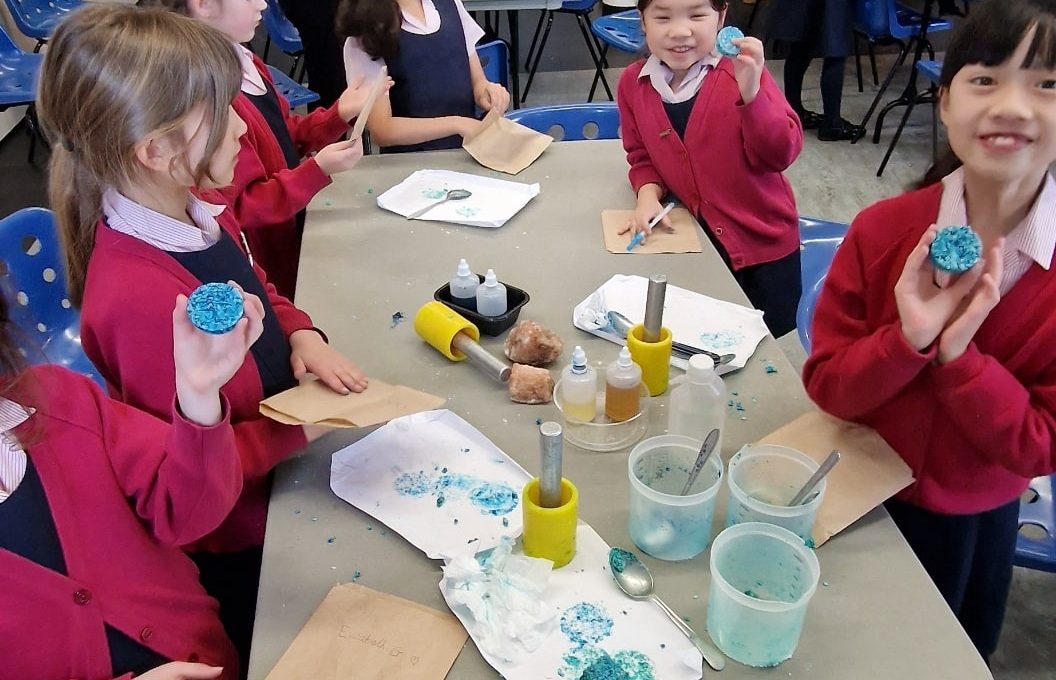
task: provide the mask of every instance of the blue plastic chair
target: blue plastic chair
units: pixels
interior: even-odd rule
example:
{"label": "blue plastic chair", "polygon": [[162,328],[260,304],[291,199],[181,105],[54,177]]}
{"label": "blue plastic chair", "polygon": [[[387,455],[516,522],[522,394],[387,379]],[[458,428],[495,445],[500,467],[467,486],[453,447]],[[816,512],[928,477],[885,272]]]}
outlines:
{"label": "blue plastic chair", "polygon": [[263,21],[267,35],[262,59],[266,62],[272,41],[276,44],[280,50],[293,58],[293,63],[288,75],[300,82],[304,77],[304,70],[297,76],[297,71],[303,52],[303,45],[298,31],[285,15],[276,0],[266,0],[266,7],[262,13]]}
{"label": "blue plastic chair", "polygon": [[39,50],[51,36],[60,20],[68,13],[82,5],[82,0],[5,0],[15,25],[22,34],[37,41],[35,52]]}
{"label": "blue plastic chair", "polygon": [[290,107],[294,108],[311,103],[318,100],[321,97],[315,92],[297,82],[275,67],[268,65],[269,72],[273,80],[277,92],[286,99]]}
{"label": "blue plastic chair", "polygon": [[847,224],[800,216],[801,268],[802,294],[797,309],[797,331],[803,347],[809,355],[811,344],[811,323],[815,306],[836,251],[846,234],[848,228]]}
{"label": "blue plastic chair", "polygon": [[508,112],[507,118],[539,132],[551,135],[557,141],[567,141],[609,139],[619,139],[619,112],[616,104],[612,102],[597,103],[569,104],[526,108]]}
{"label": "blue plastic chair", "polygon": [[[596,18],[592,23],[591,28],[593,33],[602,45],[601,59],[603,63],[610,46],[624,52],[636,54],[644,50],[645,42],[639,10],[628,10]],[[611,93],[602,70],[598,67],[587,101],[592,101],[599,81],[603,84],[611,99]]]}
{"label": "blue plastic chair", "polygon": [[0,112],[14,106],[28,106],[24,116],[30,136],[29,161],[33,160],[38,133],[33,104],[36,98],[38,75],[44,55],[33,53],[28,53],[19,48],[0,24]]}
{"label": "blue plastic chair", "polygon": [[508,89],[510,78],[509,49],[505,41],[501,40],[495,40],[485,44],[476,46],[476,53],[481,63],[485,77],[491,82],[500,84]]}
{"label": "blue plastic chair", "polygon": [[[929,99],[932,106],[932,153],[933,161],[937,159],[938,153],[938,116],[936,108],[938,101],[937,95],[943,63],[939,61],[929,60],[921,60],[916,65],[916,71],[930,83],[930,95]],[[891,143],[891,148],[896,144],[904,127],[904,121],[899,127]]]}
{"label": "blue plastic chair", "polygon": [[67,296],[63,263],[52,212],[42,208],[26,208],[0,220],[0,264],[4,265],[0,278],[0,287],[9,300],[12,320],[22,332],[18,347],[30,364],[58,364],[88,377],[105,387],[104,381],[83,352],[80,341],[79,312],[74,309]]}
{"label": "blue plastic chair", "polygon": [[[1020,526],[1015,553],[1014,562],[1017,566],[1056,573],[1056,506],[1054,506],[1054,486],[1056,475],[1033,478],[1021,502],[1019,520]],[[1039,538],[1030,535],[1044,533]]]}
{"label": "blue plastic chair", "polygon": [[[549,36],[555,13],[570,14],[574,16],[595,67],[600,69],[607,65],[600,45],[592,34],[589,18],[590,14],[598,4],[598,0],[564,0],[560,8],[555,10],[546,9],[542,11],[530,45],[525,67],[528,72],[528,78],[521,97],[521,104],[525,101],[539,66],[544,48]],[[606,82],[605,86],[611,100],[612,96]],[[546,23],[545,32],[543,28],[544,19]]]}

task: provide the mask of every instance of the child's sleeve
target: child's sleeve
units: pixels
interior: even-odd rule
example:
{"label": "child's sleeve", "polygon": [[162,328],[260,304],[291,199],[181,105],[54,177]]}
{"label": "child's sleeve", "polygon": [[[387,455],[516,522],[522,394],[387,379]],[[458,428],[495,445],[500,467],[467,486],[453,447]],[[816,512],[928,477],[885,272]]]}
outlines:
{"label": "child's sleeve", "polygon": [[632,187],[636,194],[641,187],[651,182],[660,186],[662,195],[668,191],[650,157],[639,130],[633,105],[635,80],[635,76],[628,67],[621,75],[617,89],[617,101],[619,112],[622,141],[630,168],[628,175]]}
{"label": "child's sleeve", "polygon": [[803,150],[803,134],[801,123],[768,71],[764,69],[762,74],[760,89],[754,100],[748,104],[739,104],[737,108],[741,117],[744,150],[750,167],[758,172],[781,172],[788,168]]}
{"label": "child's sleeve", "polygon": [[812,352],[804,367],[803,380],[808,394],[821,409],[846,421],[859,419],[893,398],[923,371],[935,356],[934,348],[927,353],[919,353],[905,341],[899,320],[873,329],[867,323],[864,293],[868,284],[856,221],[836,253],[814,312],[812,326]]}
{"label": "child's sleeve", "polygon": [[[286,97],[279,95],[278,98],[283,117],[292,140],[302,158],[336,141],[349,130],[348,122],[342,119],[338,112],[337,102],[326,108],[317,108],[304,115],[291,113]],[[261,61],[258,65],[258,70],[263,78],[274,88],[274,81]],[[260,59],[254,56],[255,61]]]}
{"label": "child's sleeve", "polygon": [[932,378],[936,387],[936,398],[948,417],[958,425],[963,436],[975,445],[975,449],[995,463],[1015,474],[1028,478],[1056,473],[1056,364],[1050,364],[1033,385],[1025,385],[1003,365],[994,358],[981,352],[973,341],[961,357],[944,365],[935,365],[932,369]]}

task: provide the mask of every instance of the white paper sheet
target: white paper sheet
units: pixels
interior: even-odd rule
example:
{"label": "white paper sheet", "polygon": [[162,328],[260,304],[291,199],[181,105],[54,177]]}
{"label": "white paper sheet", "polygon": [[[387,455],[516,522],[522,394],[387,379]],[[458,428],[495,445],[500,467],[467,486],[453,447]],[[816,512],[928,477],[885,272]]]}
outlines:
{"label": "white paper sheet", "polygon": [[[634,680],[696,680],[702,677],[702,658],[699,652],[653,602],[633,600],[621,592],[611,577],[608,565],[609,546],[590,526],[580,523],[577,533],[577,554],[569,564],[552,572],[544,598],[556,618],[554,629],[528,659],[510,662],[480,650],[485,659],[505,680],[579,680],[588,667],[606,654]],[[441,580],[440,588],[450,608],[470,631],[474,630],[468,608],[460,606]],[[704,622],[691,622],[699,627]]]}
{"label": "white paper sheet", "polygon": [[[674,341],[720,354],[735,353],[735,359],[728,364],[716,367],[720,375],[744,367],[760,342],[768,333],[761,311],[720,300],[668,284],[665,299],[663,325],[671,331]],[[615,275],[573,309],[573,323],[576,327],[618,344],[625,345],[626,341],[616,333],[609,323],[606,315],[608,311],[618,311],[635,324],[643,322],[648,285],[648,278],[634,275]],[[672,356],[671,364],[685,370],[688,364],[687,360]]]}
{"label": "white paper sheet", "polygon": [[532,199],[540,193],[540,185],[515,182],[489,177],[443,170],[432,170],[426,169],[414,172],[405,180],[378,196],[377,203],[381,208],[392,211],[405,217],[441,198],[451,189],[464,189],[473,193],[470,197],[460,200],[447,202],[429,210],[417,219],[455,223],[470,226],[496,228],[501,227]]}
{"label": "white paper sheet", "polygon": [[433,559],[449,559],[459,554],[472,553],[497,545],[503,536],[518,537],[522,529],[521,492],[530,475],[475,428],[449,410],[434,410],[395,419],[357,442],[335,453],[332,458],[331,487],[337,496],[384,523]]}

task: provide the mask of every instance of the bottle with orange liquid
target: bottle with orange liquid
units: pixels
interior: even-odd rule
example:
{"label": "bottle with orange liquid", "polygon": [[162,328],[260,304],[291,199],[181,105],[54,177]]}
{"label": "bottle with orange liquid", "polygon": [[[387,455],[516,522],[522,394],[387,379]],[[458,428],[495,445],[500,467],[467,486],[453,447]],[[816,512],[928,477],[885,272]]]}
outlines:
{"label": "bottle with orange liquid", "polygon": [[629,350],[625,346],[620,352],[616,361],[609,365],[606,373],[605,414],[612,422],[622,422],[634,417],[640,412],[641,383],[642,377],[641,368],[632,361]]}

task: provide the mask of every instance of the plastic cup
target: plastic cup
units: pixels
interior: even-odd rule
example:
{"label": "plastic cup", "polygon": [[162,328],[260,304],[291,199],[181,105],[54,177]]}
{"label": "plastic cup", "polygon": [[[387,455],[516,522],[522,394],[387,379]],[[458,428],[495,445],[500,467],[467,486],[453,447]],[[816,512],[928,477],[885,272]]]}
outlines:
{"label": "plastic cup", "polygon": [[680,495],[699,452],[701,443],[688,437],[675,435],[664,435],[647,439],[633,448],[628,459],[630,490],[629,533],[636,546],[656,558],[673,561],[690,559],[704,551],[709,545],[716,498],[723,476],[721,457],[714,453],[697,478],[688,495]]}
{"label": "plastic cup", "polygon": [[764,522],[783,527],[796,534],[804,541],[812,543],[811,534],[817,511],[822,502],[826,487],[824,478],[815,489],[816,496],[808,502],[794,507],[788,507],[787,504],[818,468],[819,464],[806,455],[794,449],[778,445],[759,444],[745,446],[730,460],[727,481],[730,493],[727,506],[727,527],[746,522]]}
{"label": "plastic cup", "polygon": [[816,556],[795,534],[775,525],[751,522],[727,528],[716,537],[710,556],[711,577],[707,613],[707,629],[712,639],[724,654],[745,665],[756,667],[776,666],[792,656],[798,644],[809,602],[815,592],[820,575],[820,567]]}

